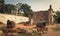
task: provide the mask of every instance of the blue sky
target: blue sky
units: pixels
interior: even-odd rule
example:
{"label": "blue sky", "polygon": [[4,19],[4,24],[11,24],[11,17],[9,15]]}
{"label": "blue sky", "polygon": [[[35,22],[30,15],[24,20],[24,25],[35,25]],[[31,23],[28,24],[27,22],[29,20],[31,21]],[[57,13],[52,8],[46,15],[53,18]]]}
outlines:
{"label": "blue sky", "polygon": [[60,10],[59,7],[60,9],[60,0],[5,0],[5,3],[10,4],[8,3],[12,4],[16,4],[15,5],[18,3],[26,3],[32,7],[30,8],[34,11],[47,10],[48,9],[50,4],[52,5],[53,10],[56,10],[54,11],[59,10]]}

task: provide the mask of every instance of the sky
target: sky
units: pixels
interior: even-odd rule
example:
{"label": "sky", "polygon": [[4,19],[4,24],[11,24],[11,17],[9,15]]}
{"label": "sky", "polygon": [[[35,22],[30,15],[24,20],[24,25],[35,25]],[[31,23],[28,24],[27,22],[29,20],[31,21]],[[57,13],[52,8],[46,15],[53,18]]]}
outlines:
{"label": "sky", "polygon": [[60,9],[60,0],[5,0],[5,3],[8,4],[12,4],[16,5],[18,3],[27,3],[30,7],[31,5],[31,9],[34,11],[47,10],[49,9],[49,5],[51,4],[54,11],[60,10],[59,7]]}

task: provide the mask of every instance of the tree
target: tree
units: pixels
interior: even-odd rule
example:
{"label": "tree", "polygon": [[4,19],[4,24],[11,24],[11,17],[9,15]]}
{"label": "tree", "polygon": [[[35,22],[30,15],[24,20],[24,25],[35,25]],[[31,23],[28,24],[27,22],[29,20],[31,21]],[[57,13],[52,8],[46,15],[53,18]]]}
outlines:
{"label": "tree", "polygon": [[17,8],[20,8],[22,5],[22,3],[18,3],[17,5],[16,3]]}
{"label": "tree", "polygon": [[12,4],[7,4],[6,3],[5,8],[6,13],[11,13],[12,9],[13,11],[16,10],[16,6]]}
{"label": "tree", "polygon": [[22,5],[22,3],[18,3],[17,5],[16,3],[16,6],[18,9],[19,14],[21,13],[19,11],[22,9],[20,9]]}
{"label": "tree", "polygon": [[56,14],[54,17],[57,22],[60,23],[60,11],[57,11],[55,12]]}
{"label": "tree", "polygon": [[0,0],[0,13],[4,13],[4,3],[5,5],[4,1],[5,0]]}
{"label": "tree", "polygon": [[32,11],[31,6],[30,6],[27,4],[18,3],[19,7],[20,5],[19,10],[22,10],[24,12],[24,16],[28,17],[29,15]]}

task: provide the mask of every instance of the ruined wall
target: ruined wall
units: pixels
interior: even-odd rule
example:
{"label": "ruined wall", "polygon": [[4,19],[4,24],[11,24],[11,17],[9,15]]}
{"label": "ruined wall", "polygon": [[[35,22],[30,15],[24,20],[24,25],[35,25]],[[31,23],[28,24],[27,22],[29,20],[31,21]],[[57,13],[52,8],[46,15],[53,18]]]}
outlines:
{"label": "ruined wall", "polygon": [[[37,12],[34,12],[33,15],[30,16],[30,19],[32,19],[31,22],[33,19],[33,23],[31,24],[36,24],[40,22],[41,21],[48,21],[48,12],[46,11],[41,11]],[[31,16],[32,16],[32,17],[31,18]]]}
{"label": "ruined wall", "polygon": [[[33,23],[31,24],[36,24],[40,22],[41,21],[45,21],[49,24],[53,24],[53,17],[52,13],[54,12],[51,5],[50,5],[48,10],[42,11],[33,12],[32,15],[30,14],[29,18],[31,22],[33,19]],[[31,19],[32,19],[32,20],[31,21]]]}

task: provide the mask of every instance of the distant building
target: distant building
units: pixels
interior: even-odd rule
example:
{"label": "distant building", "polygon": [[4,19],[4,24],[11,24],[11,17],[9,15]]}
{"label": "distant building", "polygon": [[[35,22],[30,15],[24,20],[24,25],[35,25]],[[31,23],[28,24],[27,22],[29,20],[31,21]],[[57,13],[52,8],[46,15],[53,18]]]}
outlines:
{"label": "distant building", "polygon": [[18,8],[14,9],[16,10],[11,10],[11,14],[18,15]]}
{"label": "distant building", "polygon": [[16,6],[16,9],[15,10],[11,10],[11,14],[17,15],[21,14],[19,15],[22,15],[24,14],[23,10],[19,10]]}
{"label": "distant building", "polygon": [[42,11],[40,11],[34,12],[29,15],[29,19],[31,24],[36,24],[40,22],[41,21],[45,21],[49,24],[53,24],[54,19],[53,16],[54,11],[53,10],[51,5],[50,5],[48,10]]}

